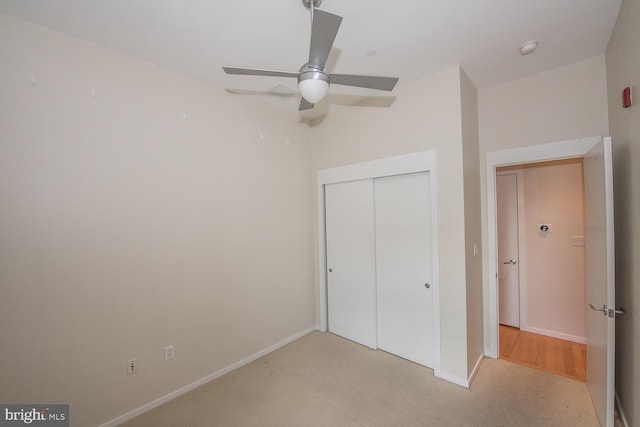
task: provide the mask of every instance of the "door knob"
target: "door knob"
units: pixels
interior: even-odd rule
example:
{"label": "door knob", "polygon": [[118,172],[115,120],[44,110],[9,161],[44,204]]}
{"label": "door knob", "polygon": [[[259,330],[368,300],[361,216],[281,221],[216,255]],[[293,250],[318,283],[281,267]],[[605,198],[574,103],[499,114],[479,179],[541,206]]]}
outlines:
{"label": "door knob", "polygon": [[597,307],[590,303],[589,302],[589,306],[592,310],[597,311],[603,312],[603,316],[604,315],[608,317],[613,318],[626,314],[626,312],[623,308],[615,309],[611,309],[604,305],[601,307]]}
{"label": "door knob", "polygon": [[430,288],[430,284],[429,283],[425,283],[425,288],[429,289]]}
{"label": "door knob", "polygon": [[622,308],[618,308],[620,309],[615,309],[609,310],[610,312],[613,311],[613,316],[616,317],[627,314],[626,313],[626,311]]}
{"label": "door knob", "polygon": [[511,259],[508,261],[502,263],[505,264],[510,264],[514,265],[516,264],[516,260],[515,259]]}

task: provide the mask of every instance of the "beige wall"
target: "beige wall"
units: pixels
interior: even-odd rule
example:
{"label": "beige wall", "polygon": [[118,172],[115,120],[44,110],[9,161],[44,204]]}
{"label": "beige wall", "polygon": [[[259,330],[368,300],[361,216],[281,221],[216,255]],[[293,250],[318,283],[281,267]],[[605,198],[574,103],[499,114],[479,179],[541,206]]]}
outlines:
{"label": "beige wall", "polygon": [[479,91],[480,140],[481,160],[486,152],[591,136],[606,135],[608,130],[604,55],[593,58]]}
{"label": "beige wall", "polygon": [[441,337],[441,367],[443,375],[454,378],[458,381],[466,381],[468,373],[466,315],[466,280],[465,265],[461,263],[461,254],[465,254],[465,208],[464,204],[460,69],[456,67],[397,89],[397,98],[390,108],[350,107],[332,106],[331,114],[313,128],[311,134],[313,166],[314,171],[342,165],[431,149],[437,149],[438,196],[440,261],[440,294],[442,310]]}
{"label": "beige wall", "polygon": [[[297,112],[279,113],[224,91],[95,46],[0,14],[0,55],[3,61],[0,88],[0,198],[3,207],[0,217],[0,341],[0,403],[70,403],[73,426],[91,426],[104,422],[219,370],[273,344],[315,325],[309,128],[299,125]],[[137,357],[141,372],[131,376],[125,375],[126,360]],[[164,362],[164,345],[175,345],[175,359]]]}
{"label": "beige wall", "polygon": [[481,219],[479,214],[480,208],[479,159],[479,148],[477,91],[462,69],[461,72],[461,102],[464,190],[465,224],[465,260],[466,282],[467,326],[467,363],[468,375],[472,374],[474,369],[483,355],[483,305],[481,247]]}
{"label": "beige wall", "polygon": [[[636,0],[624,0],[606,52],[607,83],[609,98],[609,119],[611,136],[613,141],[616,245],[616,305],[626,308],[629,314],[616,320],[616,390],[630,426],[640,426],[640,365],[640,295],[640,227],[638,223],[640,216],[640,144],[640,104],[638,95],[640,89],[640,3]],[[631,85],[635,93],[635,105],[627,109],[622,109],[621,96],[623,88]]]}
{"label": "beige wall", "polygon": [[488,269],[487,238],[486,175],[486,153],[518,147],[529,146],[590,136],[608,135],[608,125],[606,81],[604,56],[598,56],[591,59],[555,69],[479,91],[478,96],[480,147],[480,172],[484,255],[483,260],[485,303],[484,302],[485,338],[489,333]]}

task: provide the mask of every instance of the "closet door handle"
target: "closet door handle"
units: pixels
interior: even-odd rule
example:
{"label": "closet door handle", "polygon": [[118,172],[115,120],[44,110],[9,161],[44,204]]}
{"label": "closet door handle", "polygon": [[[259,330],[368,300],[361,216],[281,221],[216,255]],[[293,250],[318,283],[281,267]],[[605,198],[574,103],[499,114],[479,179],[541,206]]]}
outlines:
{"label": "closet door handle", "polygon": [[511,259],[508,261],[502,263],[505,264],[509,264],[514,265],[516,264],[516,260],[515,259]]}

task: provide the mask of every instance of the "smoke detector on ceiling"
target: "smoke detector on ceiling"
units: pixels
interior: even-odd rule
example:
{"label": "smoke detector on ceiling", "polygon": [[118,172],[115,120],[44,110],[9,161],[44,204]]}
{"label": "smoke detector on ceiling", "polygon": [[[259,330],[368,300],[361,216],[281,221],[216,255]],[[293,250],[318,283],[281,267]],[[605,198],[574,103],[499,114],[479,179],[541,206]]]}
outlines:
{"label": "smoke detector on ceiling", "polygon": [[527,55],[534,52],[537,48],[538,43],[539,42],[531,40],[533,41],[528,41],[523,44],[519,47],[519,52],[523,55]]}

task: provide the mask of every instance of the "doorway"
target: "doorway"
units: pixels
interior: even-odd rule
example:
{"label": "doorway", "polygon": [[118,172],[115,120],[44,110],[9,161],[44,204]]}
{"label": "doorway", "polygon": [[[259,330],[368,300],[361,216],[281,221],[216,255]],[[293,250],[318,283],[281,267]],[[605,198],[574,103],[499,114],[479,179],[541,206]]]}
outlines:
{"label": "doorway", "polygon": [[498,282],[500,337],[500,357],[506,359],[567,377],[584,381],[586,364],[586,313],[584,194],[582,157],[563,160],[531,163],[498,168],[496,172],[498,243]]}
{"label": "doorway", "polygon": [[592,309],[587,314],[587,386],[602,424],[613,426],[614,413],[615,329],[615,308],[615,274],[614,267],[612,142],[610,137],[591,137],[553,143],[488,152],[486,156],[486,163],[487,265],[485,335],[485,356],[498,358],[499,336],[497,272],[497,240],[495,171],[499,167],[527,163],[582,157],[584,161],[585,212],[587,246],[586,251],[587,267],[586,278],[587,298]]}
{"label": "doorway", "polygon": [[496,197],[496,172],[498,168],[539,162],[578,158],[582,158],[596,145],[601,141],[602,137],[592,137],[546,144],[528,147],[518,148],[487,153],[486,162],[487,230],[488,229],[486,250],[488,259],[487,270],[488,285],[486,291],[485,354],[489,357],[497,358],[499,354],[499,336],[497,266],[499,261],[498,257]]}

